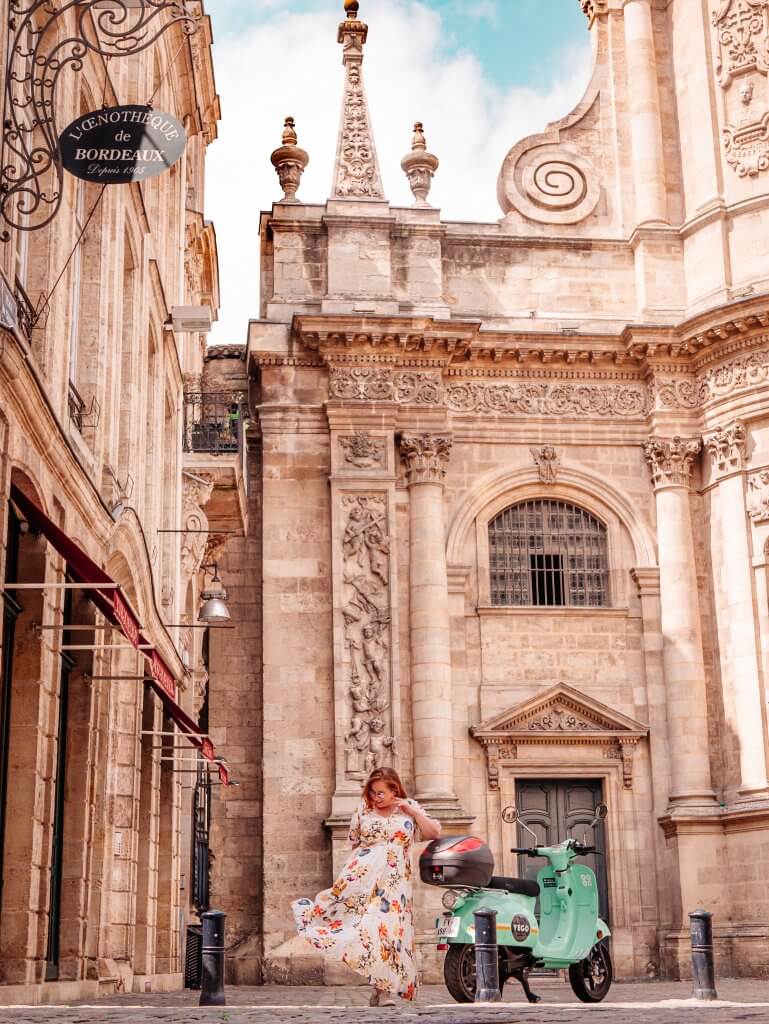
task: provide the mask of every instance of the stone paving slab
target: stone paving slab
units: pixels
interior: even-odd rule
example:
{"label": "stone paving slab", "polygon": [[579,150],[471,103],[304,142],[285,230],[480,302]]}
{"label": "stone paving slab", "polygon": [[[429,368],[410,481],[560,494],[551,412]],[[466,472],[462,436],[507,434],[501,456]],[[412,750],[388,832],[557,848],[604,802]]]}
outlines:
{"label": "stone paving slab", "polygon": [[604,1024],[769,1024],[769,981],[723,980],[718,982],[719,1001],[701,1002],[690,999],[690,983],[616,984],[605,1002],[592,1007],[578,1002],[565,982],[555,979],[536,979],[534,986],[544,999],[541,1004],[527,1005],[517,984],[506,986],[504,1003],[464,1006],[451,1002],[443,986],[423,986],[417,1004],[400,1004],[394,1008],[368,1008],[368,989],[360,986],[328,988],[266,986],[227,989],[227,1007],[198,1007],[199,993],[188,991],[158,994],[110,996],[95,1005],[0,1007],[0,1024],[241,1024],[381,1024],[392,1021],[444,1024],[568,1024],[571,1020],[586,1024]]}

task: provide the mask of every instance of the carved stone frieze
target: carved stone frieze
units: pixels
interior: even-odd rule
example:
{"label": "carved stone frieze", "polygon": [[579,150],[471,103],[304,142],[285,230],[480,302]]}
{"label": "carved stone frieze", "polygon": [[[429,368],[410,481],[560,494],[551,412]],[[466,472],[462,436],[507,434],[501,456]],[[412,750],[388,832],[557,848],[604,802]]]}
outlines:
{"label": "carved stone frieze", "polygon": [[754,523],[769,522],[769,470],[764,469],[748,476],[747,510]]}
{"label": "carved stone frieze", "polygon": [[746,459],[746,445],[747,433],[744,423],[736,420],[729,425],[720,428],[705,436],[704,441],[712,460],[714,469],[721,474],[744,468]]}
{"label": "carved stone frieze", "polygon": [[443,386],[440,372],[434,371],[417,371],[387,367],[343,367],[331,366],[330,371],[329,388],[331,397],[349,401],[393,401],[400,404],[437,405],[443,400]]}
{"label": "carved stone frieze", "polygon": [[406,468],[407,482],[409,486],[416,483],[442,483],[445,477],[453,443],[452,438],[445,436],[424,434],[426,435],[403,435],[400,444],[400,454]]}
{"label": "carved stone frieze", "polygon": [[693,463],[701,448],[701,439],[688,439],[676,436],[669,439],[652,437],[644,443],[644,455],[652,476],[652,482],[655,489],[665,486],[681,486],[686,487],[690,486]]}
{"label": "carved stone frieze", "polygon": [[724,125],[722,131],[726,160],[740,177],[755,176],[769,168],[769,67],[769,0],[721,0],[712,16],[716,38],[716,74],[723,91]]}
{"label": "carved stone frieze", "polygon": [[698,382],[692,378],[666,379],[656,377],[649,385],[650,406],[655,410],[692,409],[697,408],[702,402]]}
{"label": "carved stone frieze", "polygon": [[347,18],[339,27],[338,40],[343,46],[343,63],[345,67],[345,81],[341,123],[338,142],[334,175],[333,198],[357,198],[380,199],[384,196],[362,75],[363,49],[367,35],[367,26],[357,18],[358,5],[354,0],[347,8]]}
{"label": "carved stone frieze", "polygon": [[390,541],[388,533],[386,496],[379,494],[344,495],[342,502],[345,524],[342,539],[342,610],[345,645],[345,669],[350,722],[344,736],[345,772],[349,778],[362,779],[375,768],[390,762],[395,750],[395,740],[392,734],[390,574]]}
{"label": "carved stone frieze", "polygon": [[549,416],[585,416],[628,419],[644,417],[647,405],[646,388],[641,384],[604,384],[530,381],[500,384],[465,381],[447,384],[444,397],[448,408],[457,413],[513,414]]}
{"label": "carved stone frieze", "polygon": [[553,731],[568,732],[577,732],[590,729],[595,726],[564,705],[553,704],[545,713],[528,721],[528,730],[533,731],[549,732]]}
{"label": "carved stone frieze", "polygon": [[372,468],[384,468],[386,464],[386,443],[383,437],[373,437],[368,432],[360,430],[351,436],[340,437],[339,442],[340,446],[344,452],[344,461],[357,468],[363,469]]}
{"label": "carved stone frieze", "polygon": [[545,445],[539,448],[529,448],[539,472],[540,481],[546,484],[556,483],[558,471],[560,464],[559,458],[554,447],[550,445]]}

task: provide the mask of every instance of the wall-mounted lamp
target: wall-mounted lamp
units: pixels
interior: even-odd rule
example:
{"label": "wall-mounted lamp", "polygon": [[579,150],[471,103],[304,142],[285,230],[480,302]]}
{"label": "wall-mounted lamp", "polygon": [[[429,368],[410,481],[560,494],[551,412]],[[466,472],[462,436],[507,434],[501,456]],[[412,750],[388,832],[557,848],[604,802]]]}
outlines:
{"label": "wall-mounted lamp", "polygon": [[116,485],[118,495],[110,507],[110,513],[113,519],[117,521],[122,514],[133,493],[134,487],[134,480],[130,473],[126,474],[125,481],[121,481],[110,467],[107,467]]}
{"label": "wall-mounted lamp", "polygon": [[228,594],[220,579],[217,562],[210,565],[205,565],[201,567],[205,574],[213,568],[213,573],[210,586],[202,591],[201,598],[203,602],[198,614],[199,621],[209,624],[229,621],[231,616],[226,603]]}

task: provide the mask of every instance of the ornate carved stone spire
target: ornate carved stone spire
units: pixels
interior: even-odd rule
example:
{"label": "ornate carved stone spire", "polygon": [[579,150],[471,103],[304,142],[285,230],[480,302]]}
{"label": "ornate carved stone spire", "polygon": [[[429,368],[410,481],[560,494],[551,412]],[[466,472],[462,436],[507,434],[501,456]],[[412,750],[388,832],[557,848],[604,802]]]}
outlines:
{"label": "ornate carved stone spire", "polygon": [[644,454],[650,469],[655,490],[667,486],[675,486],[688,487],[691,481],[691,473],[694,460],[701,449],[701,441],[697,439],[688,439],[676,436],[671,439],[651,438],[644,443]]}
{"label": "ornate carved stone spire", "polygon": [[412,141],[412,151],[402,159],[401,166],[409,180],[409,184],[416,201],[416,206],[429,206],[426,200],[430,190],[432,178],[439,165],[438,158],[427,150],[422,122],[415,122],[414,127],[414,133]]}
{"label": "ornate carved stone spire", "polygon": [[742,470],[745,466],[747,432],[743,422],[736,420],[727,426],[719,428],[705,436],[704,440],[713,462],[714,469],[721,474]]}
{"label": "ornate carved stone spire", "polygon": [[453,443],[452,439],[446,436],[425,434],[420,436],[402,436],[400,444],[400,453],[406,467],[408,487],[416,483],[442,483],[445,477]]}
{"label": "ornate carved stone spire", "polygon": [[343,62],[345,69],[345,84],[332,190],[332,199],[383,199],[384,195],[368,109],[362,74],[363,50],[368,30],[367,25],[358,19],[359,0],[345,0],[346,20],[339,25],[338,42],[343,45]]}
{"label": "ornate carved stone spire", "polygon": [[284,192],[284,198],[280,202],[289,203],[299,202],[295,197],[302,174],[309,161],[309,156],[307,152],[297,146],[297,135],[295,128],[294,118],[289,116],[285,120],[281,146],[272,152],[271,159],[279,178],[280,184]]}

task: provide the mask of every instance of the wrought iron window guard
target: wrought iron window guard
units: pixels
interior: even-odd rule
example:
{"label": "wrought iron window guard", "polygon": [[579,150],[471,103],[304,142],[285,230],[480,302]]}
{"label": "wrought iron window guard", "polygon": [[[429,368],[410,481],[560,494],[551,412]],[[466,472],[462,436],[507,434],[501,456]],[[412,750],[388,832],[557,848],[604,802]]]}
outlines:
{"label": "wrought iron window guard", "polygon": [[[7,225],[20,231],[33,231],[47,226],[57,214],[62,202],[63,169],[59,157],[59,133],[56,98],[58,85],[65,71],[81,72],[89,55],[110,59],[136,55],[154,44],[171,27],[178,24],[187,36],[198,30],[202,15],[192,10],[189,0],[10,0],[8,62],[5,81],[3,133],[0,154],[0,215]],[[69,34],[62,27],[71,11],[75,19],[75,34]],[[0,240],[7,242],[11,236],[7,228],[0,233]],[[51,188],[45,182],[51,176]]]}
{"label": "wrought iron window guard", "polygon": [[68,410],[70,419],[81,434],[86,429],[95,429],[98,425],[100,417],[100,406],[94,395],[89,406],[79,393],[74,383],[70,380],[68,384]]}
{"label": "wrought iron window guard", "polygon": [[229,393],[188,393],[184,397],[184,451],[194,453],[235,454],[244,451],[244,396],[241,392]]}

